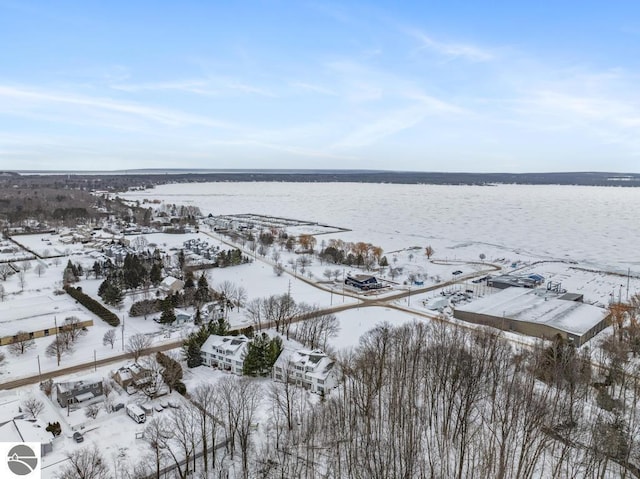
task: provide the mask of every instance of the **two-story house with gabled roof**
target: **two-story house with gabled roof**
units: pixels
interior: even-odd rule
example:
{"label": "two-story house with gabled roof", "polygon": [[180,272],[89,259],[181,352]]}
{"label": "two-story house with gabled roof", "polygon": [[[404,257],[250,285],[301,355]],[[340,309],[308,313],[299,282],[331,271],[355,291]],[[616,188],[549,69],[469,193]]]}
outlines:
{"label": "two-story house with gabled roof", "polygon": [[246,355],[249,340],[245,335],[233,336],[228,336],[210,335],[201,348],[201,356],[204,364],[211,367],[216,367],[222,370],[228,371],[241,376],[243,372],[244,359]]}
{"label": "two-story house with gabled roof", "polygon": [[336,367],[335,361],[329,357],[321,350],[288,350],[284,349],[274,364],[273,373],[274,379],[278,381],[289,381],[293,383],[304,387],[315,393],[321,394],[325,394],[337,386],[340,375]]}

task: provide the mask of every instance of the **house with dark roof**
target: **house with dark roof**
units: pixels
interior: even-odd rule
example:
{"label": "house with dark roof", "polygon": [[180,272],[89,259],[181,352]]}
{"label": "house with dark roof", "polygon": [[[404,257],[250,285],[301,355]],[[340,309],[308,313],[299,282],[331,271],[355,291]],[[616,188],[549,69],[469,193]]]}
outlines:
{"label": "house with dark roof", "polygon": [[351,286],[364,291],[369,290],[379,289],[384,287],[384,285],[378,281],[376,277],[371,275],[355,275],[351,276],[347,276],[344,281],[344,285]]}

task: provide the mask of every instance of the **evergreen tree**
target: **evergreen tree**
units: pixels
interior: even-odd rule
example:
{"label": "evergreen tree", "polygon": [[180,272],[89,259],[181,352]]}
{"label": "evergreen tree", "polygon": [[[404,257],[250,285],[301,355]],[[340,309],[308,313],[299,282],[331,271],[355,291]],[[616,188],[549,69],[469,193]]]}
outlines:
{"label": "evergreen tree", "polygon": [[243,374],[250,376],[269,376],[273,365],[279,356],[282,350],[282,342],[281,338],[277,336],[272,339],[265,333],[255,335],[253,339],[248,344],[247,353],[244,359]]}
{"label": "evergreen tree", "polygon": [[182,348],[183,354],[187,362],[187,366],[191,368],[196,367],[202,364],[201,351],[202,346],[211,333],[210,332],[208,327],[203,325],[195,332],[189,335],[185,341]]}
{"label": "evergreen tree", "polygon": [[268,370],[266,367],[266,360],[267,350],[269,346],[269,339],[265,332],[256,336],[247,344],[247,351],[243,365],[243,374],[249,376],[264,376],[268,375]]}
{"label": "evergreen tree", "polygon": [[164,324],[168,324],[173,323],[176,319],[173,303],[171,297],[166,297],[162,302],[162,312],[160,318],[160,322]]}
{"label": "evergreen tree", "polygon": [[275,336],[270,340],[266,354],[265,360],[266,362],[265,366],[268,368],[269,372],[273,366],[283,350],[282,341],[281,337]]}
{"label": "evergreen tree", "polygon": [[210,322],[208,328],[210,334],[215,334],[221,336],[226,336],[229,331],[229,325],[228,321],[224,317],[220,317],[216,322]]}
{"label": "evergreen tree", "polygon": [[161,283],[162,279],[162,275],[161,268],[160,264],[158,262],[154,262],[152,266],[149,274],[149,278],[151,282],[153,285],[157,285]]}
{"label": "evergreen tree", "polygon": [[190,270],[185,273],[185,279],[184,288],[187,289],[191,288],[195,288],[194,276],[192,271]]}
{"label": "evergreen tree", "polygon": [[109,281],[104,289],[102,297],[103,301],[107,304],[113,306],[119,306],[122,302],[124,298],[123,292],[117,282]]}
{"label": "evergreen tree", "polygon": [[195,297],[197,304],[203,304],[211,300],[211,295],[207,279],[205,275],[202,273],[198,279],[196,292]]}
{"label": "evergreen tree", "polygon": [[95,261],[92,268],[96,279],[102,276],[102,268],[101,264],[97,261]]}

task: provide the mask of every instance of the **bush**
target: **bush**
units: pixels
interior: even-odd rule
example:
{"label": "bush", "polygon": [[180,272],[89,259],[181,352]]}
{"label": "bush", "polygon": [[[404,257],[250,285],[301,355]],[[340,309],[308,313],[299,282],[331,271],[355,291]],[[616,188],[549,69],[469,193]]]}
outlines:
{"label": "bush", "polygon": [[100,303],[91,297],[82,292],[81,288],[75,288],[71,286],[65,286],[64,288],[66,292],[87,309],[95,314],[110,325],[114,327],[119,326],[120,322],[118,316],[106,308]]}
{"label": "bush", "polygon": [[161,311],[162,302],[157,299],[146,299],[133,303],[130,309],[129,314],[130,317],[136,317],[145,316],[150,314],[154,314]]}
{"label": "bush", "polygon": [[187,389],[185,384],[181,381],[180,381],[175,384],[175,388],[173,389],[179,393],[184,396],[187,394]]}
{"label": "bush", "polygon": [[61,432],[61,427],[59,422],[55,422],[53,423],[48,423],[48,424],[45,430],[52,433],[54,437],[60,436]]}

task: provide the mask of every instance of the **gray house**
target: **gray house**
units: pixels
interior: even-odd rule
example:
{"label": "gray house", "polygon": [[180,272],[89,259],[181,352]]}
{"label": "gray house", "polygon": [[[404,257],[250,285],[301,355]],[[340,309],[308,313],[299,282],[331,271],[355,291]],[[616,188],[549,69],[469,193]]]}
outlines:
{"label": "gray house", "polygon": [[103,395],[104,394],[103,389],[102,378],[95,378],[71,382],[57,383],[56,388],[57,401],[62,408],[66,407],[70,404],[81,403]]}

